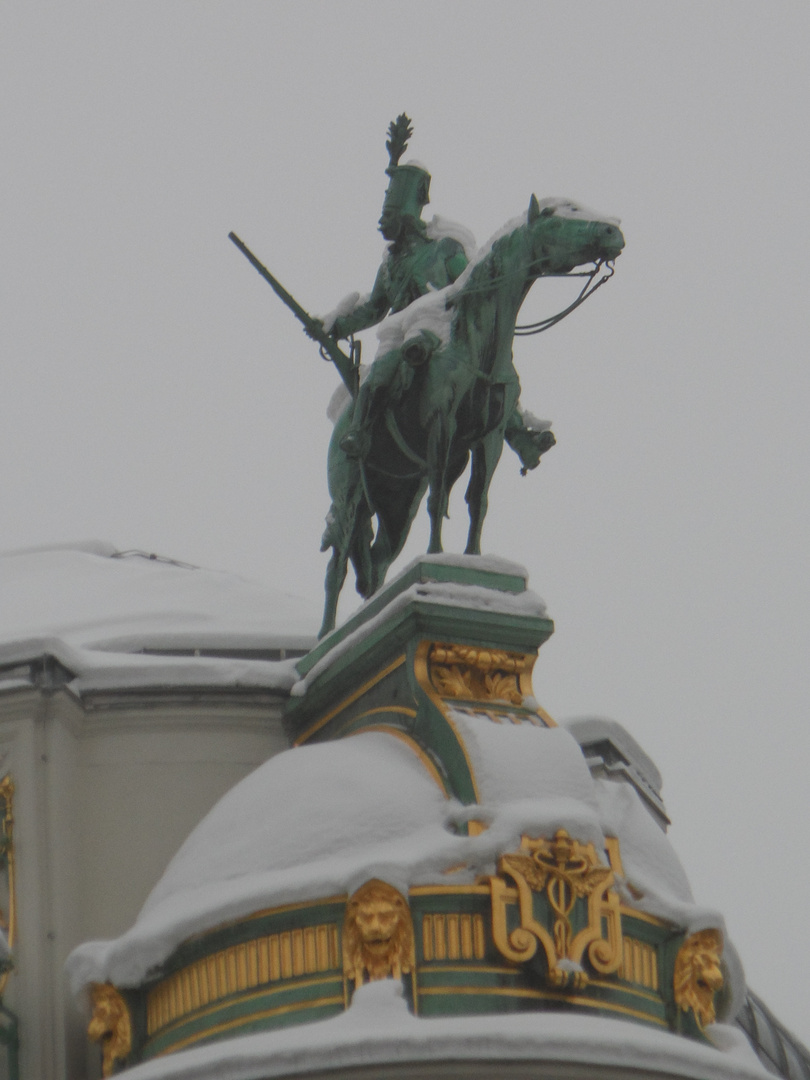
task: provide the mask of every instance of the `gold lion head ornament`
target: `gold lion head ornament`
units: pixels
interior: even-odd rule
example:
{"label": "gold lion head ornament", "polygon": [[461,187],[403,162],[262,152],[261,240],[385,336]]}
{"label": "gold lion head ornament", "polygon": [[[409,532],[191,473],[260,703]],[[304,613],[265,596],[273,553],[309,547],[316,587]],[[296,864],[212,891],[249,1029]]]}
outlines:
{"label": "gold lion head ornament", "polygon": [[701,1028],[715,1022],[715,994],[723,987],[724,979],[721,967],[721,957],[723,946],[722,933],[717,929],[705,929],[688,937],[677,954],[673,977],[675,1000],[682,1011],[692,1010]]}
{"label": "gold lion head ornament", "polygon": [[398,890],[378,879],[371,879],[350,897],[346,908],[343,941],[344,973],[359,986],[366,982],[392,977],[399,978],[413,969],[415,962],[413,930],[408,902]]}
{"label": "gold lion head ornament", "polygon": [[100,984],[91,985],[93,1013],[87,1032],[89,1039],[100,1043],[102,1048],[102,1070],[104,1078],[112,1075],[117,1062],[122,1062],[130,1052],[132,1043],[130,1014],[126,1002],[118,991],[110,983]]}

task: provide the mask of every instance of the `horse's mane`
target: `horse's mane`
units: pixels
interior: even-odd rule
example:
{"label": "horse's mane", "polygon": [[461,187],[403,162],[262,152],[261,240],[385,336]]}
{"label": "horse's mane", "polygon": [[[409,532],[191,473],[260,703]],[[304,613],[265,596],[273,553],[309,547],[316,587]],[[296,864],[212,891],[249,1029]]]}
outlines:
{"label": "horse's mane", "polygon": [[452,316],[455,298],[463,294],[477,269],[516,232],[524,229],[528,222],[527,213],[508,220],[475,254],[456,281],[441,289],[432,291],[414,301],[401,311],[389,316],[381,322],[377,330],[378,346],[376,356],[381,356],[394,348],[400,347],[407,339],[423,330],[428,330],[436,335],[442,344],[448,344],[451,338]]}

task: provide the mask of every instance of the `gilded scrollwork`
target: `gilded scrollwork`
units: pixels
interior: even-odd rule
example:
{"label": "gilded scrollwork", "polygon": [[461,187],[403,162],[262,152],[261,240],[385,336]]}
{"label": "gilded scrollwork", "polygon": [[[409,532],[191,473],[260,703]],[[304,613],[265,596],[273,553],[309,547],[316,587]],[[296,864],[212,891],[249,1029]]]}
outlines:
{"label": "gilded scrollwork", "polygon": [[102,1072],[104,1077],[112,1076],[117,1063],[124,1061],[130,1053],[132,1045],[132,1026],[128,1007],[122,995],[109,983],[94,983],[91,988],[93,1013],[87,1032],[89,1040],[101,1043],[102,1053]]}
{"label": "gilded scrollwork", "polygon": [[[587,948],[587,959],[596,972],[603,975],[616,972],[622,963],[622,936],[618,894],[615,890],[613,869],[599,861],[593,843],[583,844],[559,828],[552,839],[523,837],[520,851],[502,856],[498,865],[498,875],[489,878],[491,892],[493,939],[500,952],[512,962],[521,963],[531,960],[540,944],[545,952],[548,984],[560,988],[570,986],[580,989],[587,985],[588,976],[582,964]],[[576,933],[573,928],[572,918],[577,902],[585,904],[586,925]],[[536,894],[546,900],[548,916],[545,926],[538,918],[535,902]],[[509,932],[507,912],[517,903],[520,925]],[[510,887],[507,879],[514,881],[514,887]]]}
{"label": "gilded scrollwork", "polygon": [[366,981],[373,981],[390,977],[399,978],[412,971],[415,965],[414,933],[409,905],[404,896],[392,886],[378,879],[373,879],[367,882],[352,895],[347,903],[343,935],[343,963],[345,976],[359,986]]}
{"label": "gilded scrollwork", "polygon": [[521,686],[521,677],[528,667],[529,658],[523,654],[463,645],[435,643],[431,646],[428,657],[428,663],[431,682],[438,694],[443,697],[461,700],[501,701],[514,705],[521,705],[525,699]]}
{"label": "gilded scrollwork", "polygon": [[717,929],[711,928],[702,930],[688,937],[679,950],[675,961],[673,979],[675,1001],[681,1010],[693,1012],[698,1023],[702,1027],[715,1022],[715,995],[722,987],[724,981],[721,966],[721,957],[723,945],[722,933]]}

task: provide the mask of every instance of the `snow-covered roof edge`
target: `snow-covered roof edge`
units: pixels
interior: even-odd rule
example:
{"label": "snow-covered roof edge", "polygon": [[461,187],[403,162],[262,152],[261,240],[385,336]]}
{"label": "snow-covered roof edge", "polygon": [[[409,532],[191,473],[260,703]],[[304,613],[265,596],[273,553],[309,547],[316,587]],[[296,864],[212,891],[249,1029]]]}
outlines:
{"label": "snow-covered roof edge", "polygon": [[548,1065],[606,1067],[642,1075],[680,1077],[684,1080],[773,1080],[755,1056],[742,1032],[731,1025],[715,1024],[707,1031],[715,1046],[622,1020],[597,1016],[539,1012],[505,1015],[417,1018],[408,1013],[399,981],[384,980],[363,985],[356,991],[348,1011],[330,1019],[217,1042],[150,1061],[127,1071],[127,1080],[255,1080],[411,1062],[424,1063],[446,1061],[489,1062],[501,1064],[534,1061]]}

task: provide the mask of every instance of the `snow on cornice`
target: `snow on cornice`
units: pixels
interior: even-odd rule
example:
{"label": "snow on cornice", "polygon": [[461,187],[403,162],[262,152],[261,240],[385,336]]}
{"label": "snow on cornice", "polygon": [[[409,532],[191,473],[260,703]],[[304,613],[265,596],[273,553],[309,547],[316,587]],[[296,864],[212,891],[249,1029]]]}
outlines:
{"label": "snow on cornice", "polygon": [[4,596],[0,621],[0,670],[52,656],[65,670],[64,679],[76,693],[102,689],[184,685],[262,687],[287,693],[295,677],[288,656],[300,656],[314,644],[318,613],[301,600],[258,583],[143,551],[121,551],[103,541],[83,542],[17,550],[0,555],[0,595]]}
{"label": "snow on cornice", "polygon": [[454,1062],[454,1074],[463,1072],[460,1061],[478,1065],[490,1061],[492,1075],[527,1075],[527,1062],[577,1075],[609,1069],[616,1074],[706,1080],[773,1080],[755,1056],[742,1031],[729,1024],[714,1024],[706,1030],[714,1046],[619,1019],[561,1012],[418,1018],[409,1013],[399,980],[383,980],[358,987],[348,1011],[330,1019],[218,1041],[155,1059],[125,1071],[128,1080],[254,1080],[339,1071],[343,1074],[394,1065],[416,1064],[408,1073],[431,1075],[431,1063]]}

